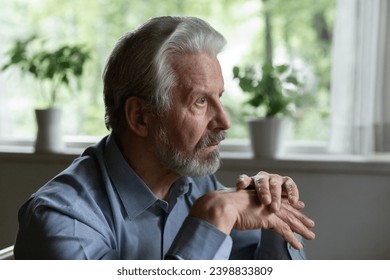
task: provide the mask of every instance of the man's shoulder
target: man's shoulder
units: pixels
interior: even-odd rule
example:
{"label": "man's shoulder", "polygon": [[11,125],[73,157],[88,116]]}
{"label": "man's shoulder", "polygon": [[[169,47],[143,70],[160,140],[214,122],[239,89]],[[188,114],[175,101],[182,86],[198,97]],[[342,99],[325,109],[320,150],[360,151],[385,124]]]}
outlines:
{"label": "man's shoulder", "polygon": [[103,195],[104,189],[102,182],[104,181],[105,172],[103,163],[98,159],[99,154],[95,146],[87,149],[82,155],[77,158],[65,169],[51,179],[31,196],[29,203],[37,206],[56,207],[62,207],[65,205],[73,205],[88,203],[88,198],[92,198],[92,196],[98,196]]}

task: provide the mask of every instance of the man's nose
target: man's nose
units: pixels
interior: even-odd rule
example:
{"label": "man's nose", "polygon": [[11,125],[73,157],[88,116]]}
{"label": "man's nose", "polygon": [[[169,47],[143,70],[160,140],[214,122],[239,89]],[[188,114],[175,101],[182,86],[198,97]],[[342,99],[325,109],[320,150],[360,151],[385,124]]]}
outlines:
{"label": "man's nose", "polygon": [[215,110],[215,113],[212,121],[214,130],[215,129],[223,130],[227,130],[230,128],[231,124],[229,117],[222,103],[220,103]]}

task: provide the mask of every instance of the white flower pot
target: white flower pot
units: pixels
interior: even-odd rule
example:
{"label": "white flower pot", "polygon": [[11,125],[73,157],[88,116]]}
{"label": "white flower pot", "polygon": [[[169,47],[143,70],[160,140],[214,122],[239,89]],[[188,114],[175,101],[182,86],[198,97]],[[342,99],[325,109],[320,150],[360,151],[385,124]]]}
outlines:
{"label": "white flower pot", "polygon": [[271,117],[273,118],[264,118],[252,119],[248,121],[248,124],[252,150],[255,158],[274,158],[278,156],[283,149],[284,141],[289,135],[289,123],[287,119],[283,118]]}
{"label": "white flower pot", "polygon": [[35,143],[35,153],[58,153],[63,152],[64,146],[62,135],[61,121],[62,115],[62,110],[59,108],[50,108],[46,109],[36,109],[35,112],[37,123],[37,137]]}

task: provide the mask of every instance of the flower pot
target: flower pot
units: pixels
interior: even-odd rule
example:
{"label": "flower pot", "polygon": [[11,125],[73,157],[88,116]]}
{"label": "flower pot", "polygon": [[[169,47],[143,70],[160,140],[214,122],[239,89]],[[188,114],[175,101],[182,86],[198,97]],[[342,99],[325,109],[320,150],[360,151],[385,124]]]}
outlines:
{"label": "flower pot", "polygon": [[249,132],[251,143],[253,153],[255,158],[275,158],[282,151],[284,140],[288,137],[289,133],[289,124],[287,119],[283,118],[271,117],[273,118],[264,118],[252,119],[248,121]]}
{"label": "flower pot", "polygon": [[35,112],[37,124],[37,135],[35,143],[35,153],[56,153],[63,152],[64,146],[62,135],[61,120],[62,114],[62,110],[59,108],[50,108],[46,109],[36,109]]}

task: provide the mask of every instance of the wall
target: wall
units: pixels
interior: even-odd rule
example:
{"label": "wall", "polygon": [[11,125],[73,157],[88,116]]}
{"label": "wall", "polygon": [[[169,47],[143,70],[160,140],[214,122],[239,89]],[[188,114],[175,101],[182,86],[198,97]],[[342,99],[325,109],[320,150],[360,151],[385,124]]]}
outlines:
{"label": "wall", "polygon": [[362,162],[354,162],[330,161],[326,162],[285,160],[281,161],[264,161],[227,159],[223,161],[223,166],[217,174],[220,181],[227,185],[233,185],[239,174],[244,173],[253,175],[262,170],[289,176],[298,184],[301,198],[306,204],[304,212],[317,223],[314,229],[316,240],[305,242],[309,259],[390,259],[390,244],[389,240],[390,232],[390,164],[375,162],[366,163]]}
{"label": "wall", "polygon": [[[237,159],[225,157],[222,166],[217,175],[224,184],[229,186],[233,185],[238,175],[244,173],[253,175],[260,170],[291,176],[299,186],[301,199],[306,203],[305,213],[316,221],[315,232],[317,236],[315,240],[306,242],[306,249],[310,259],[390,259],[390,243],[388,239],[390,235],[390,163],[373,162],[367,163],[361,162],[335,161],[293,160],[261,161],[248,158],[244,159]],[[29,196],[33,192],[45,182],[69,164],[76,157],[72,155],[45,155],[0,153],[0,248],[12,245],[17,229],[17,211],[19,207]]]}
{"label": "wall", "polygon": [[18,225],[17,220],[17,212],[22,203],[34,192],[48,180],[71,163],[75,156],[71,155],[45,155],[0,153],[0,249],[13,244]]}

